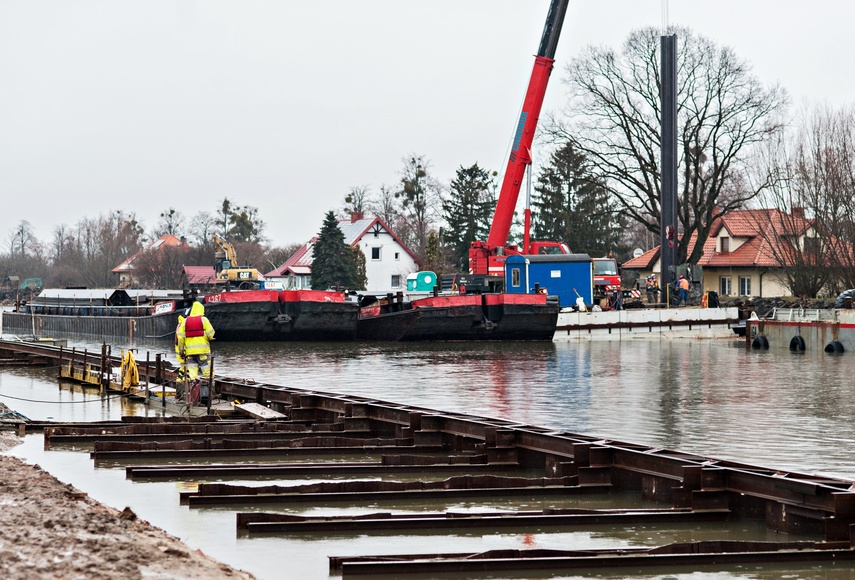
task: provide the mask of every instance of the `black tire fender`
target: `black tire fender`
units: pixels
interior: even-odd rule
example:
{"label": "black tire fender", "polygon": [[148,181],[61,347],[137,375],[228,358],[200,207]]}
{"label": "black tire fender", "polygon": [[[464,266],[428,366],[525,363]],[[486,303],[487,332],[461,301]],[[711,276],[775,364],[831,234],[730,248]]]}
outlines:
{"label": "black tire fender", "polygon": [[833,340],[826,345],[824,352],[830,354],[842,354],[845,352],[845,348],[841,342],[837,340]]}
{"label": "black tire fender", "polygon": [[752,348],[758,350],[766,350],[770,347],[767,338],[763,335],[757,335],[752,342]]}
{"label": "black tire fender", "polygon": [[789,347],[790,351],[806,351],[806,345],[804,339],[799,335],[795,335],[791,340]]}

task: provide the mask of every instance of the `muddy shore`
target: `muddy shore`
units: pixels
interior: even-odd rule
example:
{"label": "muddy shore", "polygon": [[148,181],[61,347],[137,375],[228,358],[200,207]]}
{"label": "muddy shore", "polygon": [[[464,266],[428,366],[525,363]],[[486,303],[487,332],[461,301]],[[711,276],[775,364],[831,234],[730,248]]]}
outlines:
{"label": "muddy shore", "polygon": [[0,572],[5,579],[41,578],[50,579],[253,579],[252,575],[218,562],[184,544],[178,539],[140,519],[130,510],[118,511],[99,503],[72,486],[61,482],[37,466],[30,465],[17,458],[1,454],[22,441],[12,432],[0,429]]}

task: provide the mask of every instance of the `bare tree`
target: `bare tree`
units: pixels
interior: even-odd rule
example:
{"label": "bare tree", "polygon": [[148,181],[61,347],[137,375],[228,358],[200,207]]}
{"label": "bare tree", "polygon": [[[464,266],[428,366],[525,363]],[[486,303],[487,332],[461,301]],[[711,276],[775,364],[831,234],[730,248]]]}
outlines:
{"label": "bare tree", "polygon": [[10,254],[23,260],[28,252],[37,241],[34,234],[32,226],[27,220],[21,220],[15,228],[10,234],[9,238],[10,246]]}
{"label": "bare tree", "polygon": [[349,192],[344,199],[344,205],[342,209],[342,217],[350,217],[352,212],[363,213],[372,211],[373,205],[371,198],[371,191],[367,185],[351,187]]}
{"label": "bare tree", "polygon": [[271,247],[267,248],[261,262],[262,266],[258,270],[269,271],[278,268],[284,264],[289,258],[302,248],[304,244],[298,243],[292,243],[282,247]]}
{"label": "bare tree", "polygon": [[834,295],[843,288],[855,288],[855,255],[852,248],[855,243],[855,156],[855,113],[851,107],[835,110],[825,105],[802,110],[799,122],[787,136],[767,142],[757,178],[771,184],[759,199],[770,210],[754,213],[756,226],[763,236],[767,250],[783,273],[792,295],[814,297],[823,292]]}
{"label": "bare tree", "polygon": [[[687,251],[692,233],[705,240],[715,218],[739,207],[768,185],[763,183],[750,190],[736,176],[745,171],[748,149],[781,129],[780,115],[787,105],[787,95],[779,86],[764,88],[750,72],[750,67],[729,48],[723,48],[683,27],[670,30],[679,36],[678,75],[679,202],[678,218],[683,231],[678,250],[678,262],[698,262],[704,246],[696,243],[690,256]],[[609,48],[591,47],[567,66],[565,82],[571,95],[562,113],[546,122],[546,132],[559,143],[569,140],[587,156],[625,214],[658,235],[661,220],[660,111],[659,29],[648,28],[632,32],[619,53]]]}
{"label": "bare tree", "polygon": [[133,261],[134,275],[141,288],[180,288],[182,281],[183,269],[190,249],[187,245],[175,246],[168,246],[164,245],[154,249],[148,249],[139,254]]}
{"label": "bare tree", "polygon": [[184,217],[182,213],[171,207],[167,210],[160,213],[159,220],[154,229],[154,237],[159,237],[166,234],[180,236],[184,233],[183,229]]}
{"label": "bare tree", "polygon": [[397,224],[400,214],[396,201],[395,192],[385,185],[380,185],[379,196],[376,209],[376,213],[379,218],[391,228],[396,229]]}
{"label": "bare tree", "polygon": [[441,203],[441,185],[429,175],[429,164],[423,156],[414,154],[403,159],[404,166],[400,183],[401,188],[394,193],[395,197],[400,203],[400,230],[398,234],[410,248],[414,250],[419,256],[424,256],[425,249],[429,232],[438,220]]}
{"label": "bare tree", "polygon": [[193,245],[198,246],[210,243],[213,233],[216,231],[219,224],[218,218],[205,211],[201,211],[194,216],[190,221],[188,229]]}

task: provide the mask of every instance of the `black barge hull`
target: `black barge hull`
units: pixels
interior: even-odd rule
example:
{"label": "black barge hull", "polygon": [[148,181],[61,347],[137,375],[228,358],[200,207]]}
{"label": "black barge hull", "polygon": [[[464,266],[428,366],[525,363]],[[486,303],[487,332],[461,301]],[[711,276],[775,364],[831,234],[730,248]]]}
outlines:
{"label": "black barge hull", "polygon": [[332,341],[351,340],[355,339],[358,306],[344,301],[342,293],[314,291],[286,290],[251,290],[219,293],[205,297],[205,313],[216,331],[216,339],[226,341]]}
{"label": "black barge hull", "polygon": [[357,339],[388,341],[420,341],[551,340],[555,330],[559,308],[558,304],[546,303],[546,296],[497,294],[429,297],[406,303],[400,301],[365,307],[360,310],[357,332]]}

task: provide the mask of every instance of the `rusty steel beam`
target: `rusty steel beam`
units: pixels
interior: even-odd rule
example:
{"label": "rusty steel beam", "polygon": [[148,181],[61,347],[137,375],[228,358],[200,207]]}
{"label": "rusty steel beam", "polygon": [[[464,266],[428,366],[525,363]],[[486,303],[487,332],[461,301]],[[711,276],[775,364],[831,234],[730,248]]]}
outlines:
{"label": "rusty steel beam", "polygon": [[377,491],[334,493],[297,493],[226,495],[219,496],[209,495],[202,496],[182,493],[181,503],[194,507],[203,507],[237,505],[307,503],[324,503],[341,502],[356,503],[368,501],[432,501],[471,500],[487,498],[534,497],[557,497],[578,494],[601,493],[608,490],[603,487],[568,487],[554,487],[524,488],[421,489],[396,491]]}
{"label": "rusty steel beam", "polygon": [[[147,443],[160,441],[175,442],[188,440],[199,441],[209,440],[214,441],[230,440],[251,441],[255,440],[283,442],[304,437],[308,434],[323,436],[330,436],[341,435],[342,431],[300,431],[290,432],[283,431],[279,432],[260,432],[232,433],[224,432],[198,433],[144,434],[109,434],[99,435],[95,434],[58,436],[52,436],[49,442],[46,437],[46,444],[64,444],[77,443],[87,445],[100,441],[143,442]],[[373,432],[354,432],[348,432],[349,435],[371,437]]]}
{"label": "rusty steel beam", "polygon": [[330,475],[374,475],[372,476],[464,472],[470,475],[485,472],[507,472],[516,471],[519,466],[515,463],[474,464],[466,463],[444,463],[397,465],[389,465],[381,462],[292,464],[180,466],[126,466],[126,477],[133,479],[178,479],[212,477],[232,477],[236,478],[264,476],[296,477],[307,476],[322,477]]}
{"label": "rusty steel beam", "polygon": [[367,498],[380,499],[409,499],[509,496],[546,496],[582,494],[600,492],[607,488],[591,486],[582,488],[574,485],[572,478],[549,479],[482,475],[478,476],[462,476],[440,481],[393,482],[389,481],[351,481],[289,486],[244,486],[221,484],[201,484],[196,491],[180,493],[181,501],[192,506],[211,505],[321,501],[361,501]]}
{"label": "rusty steel beam", "polygon": [[559,513],[565,510],[555,510],[556,513],[538,512],[468,513],[374,514],[374,517],[357,516],[349,517],[304,517],[267,514],[270,518],[260,519],[254,515],[238,514],[237,525],[251,533],[296,533],[309,532],[340,533],[344,532],[359,533],[390,530],[407,531],[408,535],[420,532],[432,534],[438,530],[452,530],[482,528],[518,528],[526,530],[535,529],[542,531],[544,527],[583,527],[599,525],[647,525],[676,524],[726,521],[730,514],[729,510],[690,511],[684,510],[575,510],[579,513]]}
{"label": "rusty steel beam", "polygon": [[479,554],[451,554],[447,559],[441,554],[406,555],[396,560],[394,555],[358,558],[338,558],[333,566],[339,570],[343,579],[368,575],[375,577],[391,575],[397,577],[420,574],[427,575],[540,571],[559,572],[563,570],[594,569],[633,570],[637,573],[651,568],[682,567],[696,571],[700,565],[713,570],[722,570],[746,564],[812,563],[821,562],[834,563],[855,560],[855,551],[845,547],[827,548],[818,543],[804,542],[780,543],[744,542],[751,545],[740,549],[729,542],[701,542],[694,544],[684,544],[672,552],[655,549],[639,549],[629,548],[568,552],[548,550],[501,550]]}
{"label": "rusty steel beam", "polygon": [[138,444],[131,444],[135,448],[126,450],[96,450],[90,453],[90,457],[98,463],[106,464],[132,460],[143,460],[148,461],[180,459],[205,461],[219,458],[230,457],[248,458],[252,457],[303,456],[380,456],[385,453],[414,453],[431,454],[443,451],[442,447],[382,446],[312,447],[265,447],[231,446],[227,448],[194,448],[180,449],[176,448],[140,449]]}

